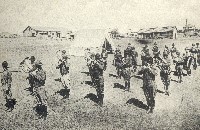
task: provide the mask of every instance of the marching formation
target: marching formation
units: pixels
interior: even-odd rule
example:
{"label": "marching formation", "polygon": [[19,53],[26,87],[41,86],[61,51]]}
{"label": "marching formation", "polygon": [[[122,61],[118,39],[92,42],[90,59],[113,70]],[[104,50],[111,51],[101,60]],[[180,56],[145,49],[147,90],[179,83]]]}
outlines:
{"label": "marching formation", "polygon": [[[197,66],[200,65],[200,52],[199,43],[194,44],[189,48],[185,48],[185,52],[181,55],[180,51],[176,47],[173,42],[171,49],[166,45],[162,54],[159,48],[155,42],[151,52],[147,44],[144,46],[140,54],[141,65],[139,62],[139,55],[134,46],[129,43],[127,48],[122,52],[119,45],[114,52],[113,66],[114,65],[116,69],[117,79],[123,78],[125,91],[130,91],[130,88],[134,86],[134,83],[131,83],[131,78],[135,76],[141,76],[143,83],[143,87],[144,94],[146,98],[148,109],[147,113],[152,113],[154,109],[155,105],[155,99],[157,88],[155,77],[159,75],[164,85],[165,95],[170,95],[169,88],[172,74],[177,76],[179,83],[183,82],[183,76],[191,75],[192,69],[196,70]],[[25,80],[28,80],[30,94],[36,99],[39,107],[43,108],[44,112],[47,112],[47,97],[45,84],[46,78],[46,71],[42,69],[43,64],[33,56],[27,57],[20,63],[21,70],[29,75]],[[96,90],[98,102],[97,103],[101,106],[103,106],[104,92],[104,71],[107,71],[108,57],[109,55],[106,48],[102,48],[102,53],[93,53],[89,48],[86,49],[85,58],[91,80],[92,85]],[[4,98],[5,96],[6,105],[9,111],[12,111],[16,102],[12,95],[11,89],[12,79],[12,73],[9,68],[7,61],[2,62],[3,71],[1,75],[1,81]],[[56,52],[59,53],[58,63],[56,67],[60,72],[60,76],[59,80],[62,84],[63,88],[70,92],[71,87],[70,80],[70,67],[69,58],[66,54],[65,50],[60,51]]]}

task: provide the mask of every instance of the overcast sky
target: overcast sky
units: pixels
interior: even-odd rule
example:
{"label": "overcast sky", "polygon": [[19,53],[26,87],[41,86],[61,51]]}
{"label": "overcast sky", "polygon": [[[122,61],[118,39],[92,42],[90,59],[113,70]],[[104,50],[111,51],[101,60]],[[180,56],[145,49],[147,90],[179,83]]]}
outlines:
{"label": "overcast sky", "polygon": [[118,28],[121,30],[126,30],[130,28],[134,30],[141,28],[173,25],[178,26],[184,26],[186,17],[188,19],[188,23],[194,24],[198,27],[200,27],[200,0],[0,0],[0,32],[4,31],[14,33],[19,33],[23,31],[28,25],[36,26],[57,27],[63,27],[71,29],[96,28]]}

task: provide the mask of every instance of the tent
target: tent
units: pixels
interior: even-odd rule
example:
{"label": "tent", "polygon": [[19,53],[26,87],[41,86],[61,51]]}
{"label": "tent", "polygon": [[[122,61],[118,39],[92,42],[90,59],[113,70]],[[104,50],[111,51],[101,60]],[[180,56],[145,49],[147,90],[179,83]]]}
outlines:
{"label": "tent", "polygon": [[108,35],[108,32],[104,29],[85,29],[78,31],[75,36],[74,40],[71,45],[70,50],[70,55],[75,56],[84,56],[85,54],[85,50],[88,48],[90,48],[91,52],[98,53],[96,52],[101,53],[103,44],[107,41],[111,46],[113,50],[115,49],[114,44],[112,40]]}

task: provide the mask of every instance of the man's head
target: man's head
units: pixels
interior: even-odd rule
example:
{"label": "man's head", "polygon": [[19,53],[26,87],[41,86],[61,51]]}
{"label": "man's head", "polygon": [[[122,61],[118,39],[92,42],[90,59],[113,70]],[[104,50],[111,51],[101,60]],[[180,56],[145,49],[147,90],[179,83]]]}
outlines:
{"label": "man's head", "polygon": [[36,63],[35,64],[37,68],[41,68],[43,64],[42,63],[41,61],[36,61]]}
{"label": "man's head", "polygon": [[164,53],[163,56],[164,59],[168,58],[168,54]]}
{"label": "man's head", "polygon": [[180,52],[176,52],[177,56],[180,56]]}
{"label": "man's head", "polygon": [[95,56],[96,61],[97,60],[100,59],[100,54],[98,52]]}
{"label": "man's head", "polygon": [[8,65],[7,61],[5,61],[2,63],[2,67],[6,69],[9,68]]}
{"label": "man's head", "polygon": [[173,43],[172,46],[173,47],[176,45]]}
{"label": "man's head", "polygon": [[194,47],[195,45],[193,42],[192,46]]}
{"label": "man's head", "polygon": [[31,55],[30,60],[32,63],[35,61],[35,57],[33,56],[32,57]]}
{"label": "man's head", "polygon": [[199,45],[199,43],[196,43],[197,48]]}
{"label": "man's head", "polygon": [[155,42],[154,45],[155,46],[158,44]]}
{"label": "man's head", "polygon": [[66,54],[66,50],[62,50],[62,54]]}

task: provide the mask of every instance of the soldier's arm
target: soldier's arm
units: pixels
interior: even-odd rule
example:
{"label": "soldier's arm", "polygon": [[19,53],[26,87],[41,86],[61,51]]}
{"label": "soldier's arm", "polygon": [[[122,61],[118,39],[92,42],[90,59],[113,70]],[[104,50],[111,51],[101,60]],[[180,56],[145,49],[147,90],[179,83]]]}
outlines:
{"label": "soldier's arm", "polygon": [[102,61],[98,61],[100,62],[97,62],[97,65],[100,67],[98,68],[103,70],[104,66],[104,63]]}

